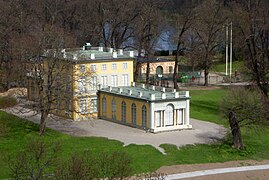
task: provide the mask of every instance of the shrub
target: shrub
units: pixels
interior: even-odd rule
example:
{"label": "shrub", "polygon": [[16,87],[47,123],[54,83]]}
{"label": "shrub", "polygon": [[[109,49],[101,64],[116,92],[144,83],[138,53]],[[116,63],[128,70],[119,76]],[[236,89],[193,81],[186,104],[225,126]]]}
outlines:
{"label": "shrub", "polygon": [[0,97],[0,109],[2,109],[15,106],[17,103],[16,99],[12,97],[8,96],[2,96],[4,97]]}

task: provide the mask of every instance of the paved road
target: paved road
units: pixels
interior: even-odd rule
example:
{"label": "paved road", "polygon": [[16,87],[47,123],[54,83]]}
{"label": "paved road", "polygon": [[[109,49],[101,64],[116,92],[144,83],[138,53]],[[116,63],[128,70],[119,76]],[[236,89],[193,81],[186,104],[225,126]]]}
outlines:
{"label": "paved road", "polygon": [[[237,167],[223,168],[206,170],[190,172],[184,173],[174,174],[166,176],[165,180],[174,180],[187,178],[191,178],[204,176],[220,174],[230,173],[239,172],[243,172],[247,171],[247,172],[251,171],[264,170],[269,170],[269,165],[259,165],[255,166],[249,166]],[[255,178],[254,176],[253,178]]]}
{"label": "paved road", "polygon": [[[192,130],[187,130],[167,132],[157,133],[159,134],[148,133],[142,130],[135,128],[133,128],[99,119],[100,120],[85,121],[77,122],[53,116],[51,116],[47,123],[47,127],[51,128],[55,130],[60,131],[64,133],[76,136],[85,136],[89,137],[93,136],[98,137],[106,137],[106,138],[120,141],[124,143],[124,146],[131,144],[144,145],[151,145],[157,149],[161,152],[165,154],[164,150],[159,146],[162,144],[172,144],[178,147],[188,144],[196,144],[212,143],[217,141],[223,138],[226,133],[226,129],[222,126],[213,123],[192,119],[190,119],[190,124],[194,125]],[[33,116],[33,112],[26,110],[22,114],[22,107],[13,108],[6,111],[29,120],[36,123],[40,123],[39,122],[40,115]]]}

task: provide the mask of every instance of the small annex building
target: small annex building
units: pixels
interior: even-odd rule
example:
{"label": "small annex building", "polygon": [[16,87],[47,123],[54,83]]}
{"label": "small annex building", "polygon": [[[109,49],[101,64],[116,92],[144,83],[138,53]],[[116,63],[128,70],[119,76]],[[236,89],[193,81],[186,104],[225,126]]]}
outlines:
{"label": "small annex building", "polygon": [[190,125],[189,117],[189,113],[190,101],[189,91],[184,91],[178,92],[175,90],[152,86],[148,87],[143,84],[139,85],[135,85],[133,82],[131,86],[113,87],[109,86],[98,91],[98,116],[103,119],[126,125],[143,129],[156,133],[157,132],[176,130],[187,129],[191,129],[193,125]]}

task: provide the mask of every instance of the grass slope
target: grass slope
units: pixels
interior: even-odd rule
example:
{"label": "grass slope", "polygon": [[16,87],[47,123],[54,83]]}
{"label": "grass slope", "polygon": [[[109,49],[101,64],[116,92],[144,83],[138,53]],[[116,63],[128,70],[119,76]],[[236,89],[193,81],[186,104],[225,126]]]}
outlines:
{"label": "grass slope", "polygon": [[227,121],[221,117],[219,110],[219,103],[222,98],[225,94],[227,90],[225,89],[215,89],[213,90],[192,90],[190,93],[191,98],[190,105],[190,113],[191,117],[196,119],[208,121],[223,125],[227,125]]}
{"label": "grass slope", "polygon": [[[46,142],[59,141],[62,145],[62,151],[60,155],[63,159],[68,158],[69,155],[73,153],[78,153],[87,150],[91,150],[92,153],[97,154],[101,151],[106,151],[110,152],[117,151],[123,151],[129,154],[132,158],[133,173],[140,173],[155,170],[160,167],[166,165],[217,162],[221,162],[239,159],[269,159],[269,154],[268,150],[269,144],[269,128],[263,128],[263,130],[256,131],[243,129],[244,142],[246,146],[246,149],[242,151],[238,151],[231,148],[229,143],[225,140],[223,143],[211,145],[190,145],[182,147],[179,150],[176,146],[167,144],[162,145],[168,154],[167,156],[162,155],[160,152],[151,146],[147,145],[131,145],[123,147],[121,142],[104,138],[90,137],[75,137],[67,135],[48,129],[47,128],[46,136],[42,137]],[[0,132],[4,132],[0,138],[0,179],[9,177],[9,171],[7,163],[5,159],[7,155],[15,156],[19,151],[23,149],[26,143],[33,138],[40,138],[38,134],[38,125],[32,123],[1,111],[0,112],[0,127],[5,130]],[[220,118],[218,110],[218,103],[225,90],[214,90],[200,91],[191,91],[192,100],[191,101],[191,116],[194,118],[207,120],[221,124],[226,124]]]}

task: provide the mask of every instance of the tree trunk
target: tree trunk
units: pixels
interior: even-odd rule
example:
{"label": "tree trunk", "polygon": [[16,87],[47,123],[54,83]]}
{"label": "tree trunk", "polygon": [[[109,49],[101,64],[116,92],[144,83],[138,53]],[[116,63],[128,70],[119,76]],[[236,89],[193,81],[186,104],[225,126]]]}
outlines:
{"label": "tree trunk", "polygon": [[178,56],[179,56],[177,51],[175,62],[174,68],[173,79],[174,89],[178,89],[177,79],[178,69],[178,58],[179,60]]}
{"label": "tree trunk", "polygon": [[208,77],[209,73],[207,69],[205,69],[204,72],[205,79],[204,86],[208,86],[209,82],[208,81]]}
{"label": "tree trunk", "polygon": [[41,114],[40,125],[40,129],[39,127],[40,133],[39,132],[40,136],[44,135],[46,126],[46,122],[48,115],[48,113],[44,111],[42,111]]}
{"label": "tree trunk", "polygon": [[[144,84],[149,84],[149,80],[150,68],[150,64],[151,63],[147,62],[147,66],[146,75],[146,83]],[[148,60],[148,59],[147,58],[147,60]]]}
{"label": "tree trunk", "polygon": [[233,148],[240,149],[242,149],[244,147],[241,134],[240,128],[236,115],[236,113],[232,111],[229,114],[229,122],[232,133],[233,139]]}

